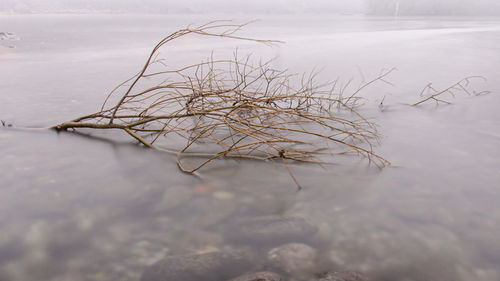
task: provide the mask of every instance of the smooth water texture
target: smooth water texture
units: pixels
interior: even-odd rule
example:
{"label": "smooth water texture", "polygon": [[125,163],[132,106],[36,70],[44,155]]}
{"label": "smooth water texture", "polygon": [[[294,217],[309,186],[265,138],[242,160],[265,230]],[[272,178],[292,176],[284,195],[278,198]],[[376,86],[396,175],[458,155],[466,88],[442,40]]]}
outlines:
{"label": "smooth water texture", "polygon": [[[19,39],[0,44],[0,118],[15,126],[0,128],[0,280],[138,280],[144,269],[167,255],[204,252],[240,246],[225,240],[227,228],[222,227],[228,218],[276,215],[305,217],[320,228],[315,240],[321,247],[322,255],[338,268],[361,271],[373,281],[475,280],[486,281],[500,280],[500,114],[500,79],[497,74],[500,63],[500,21],[490,19],[452,18],[400,18],[280,16],[266,17],[242,30],[243,35],[280,40],[287,42],[271,47],[248,43],[241,44],[239,52],[254,52],[257,57],[275,57],[274,65],[298,73],[321,69],[318,79],[347,81],[354,77],[353,86],[376,76],[382,68],[398,68],[388,79],[394,85],[378,84],[362,93],[366,100],[362,112],[375,120],[383,137],[375,150],[393,163],[380,172],[361,163],[326,167],[290,165],[303,188],[299,193],[283,166],[275,163],[221,161],[201,171],[202,179],[183,174],[175,166],[175,157],[141,148],[130,143],[128,137],[117,133],[99,133],[97,138],[45,130],[23,130],[14,127],[46,127],[97,111],[108,92],[137,71],[156,42],[166,35],[191,23],[204,23],[212,18],[189,16],[88,15],[30,16],[0,16],[0,32],[14,32]],[[471,86],[475,91],[490,90],[492,94],[476,97],[461,94],[445,98],[453,104],[436,106],[432,103],[415,108],[406,104],[418,101],[421,89],[431,81],[438,88],[444,88],[468,75],[483,75],[488,82],[475,81]],[[208,57],[212,50],[229,56],[234,48],[214,39],[185,39],[176,43],[163,54],[169,63],[181,64],[195,57]],[[377,107],[383,99],[383,111]]]}

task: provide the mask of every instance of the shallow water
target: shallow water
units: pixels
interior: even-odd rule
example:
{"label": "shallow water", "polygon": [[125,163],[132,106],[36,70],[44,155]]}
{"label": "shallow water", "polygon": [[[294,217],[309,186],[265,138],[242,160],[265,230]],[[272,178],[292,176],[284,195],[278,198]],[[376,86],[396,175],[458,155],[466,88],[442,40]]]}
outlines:
{"label": "shallow water", "polygon": [[[244,247],[227,241],[224,225],[228,218],[268,215],[304,216],[320,228],[313,242],[336,268],[361,271],[372,280],[480,280],[489,281],[500,280],[500,186],[500,126],[498,66],[500,62],[500,21],[491,19],[435,18],[404,18],[396,20],[383,18],[281,16],[274,19],[264,15],[260,21],[247,27],[243,34],[287,41],[278,47],[267,47],[245,43],[239,47],[242,53],[251,49],[257,56],[277,56],[274,65],[297,72],[321,69],[320,79],[355,78],[354,84],[374,76],[383,68],[398,67],[389,79],[394,86],[379,84],[362,93],[367,100],[363,113],[374,118],[383,137],[376,151],[394,164],[380,172],[359,163],[326,167],[292,165],[292,169],[304,188],[299,192],[283,167],[279,164],[247,162],[220,162],[202,171],[203,180],[179,173],[173,156],[156,153],[127,143],[126,136],[112,133],[100,134],[98,139],[78,135],[41,130],[32,131],[0,128],[0,144],[2,148],[0,190],[0,280],[138,280],[144,268],[167,255],[204,252],[231,247]],[[50,16],[0,16],[0,31],[15,32],[21,40],[11,42],[16,48],[0,47],[0,118],[19,127],[45,127],[96,111],[110,89],[136,72],[152,46],[163,36],[192,22],[206,22],[208,18],[179,16],[71,15]],[[417,108],[405,105],[417,100],[421,89],[431,81],[438,87],[445,87],[468,75],[484,75],[489,81],[473,83],[473,89],[493,91],[490,95],[475,97],[458,94],[450,106],[425,105]],[[197,45],[186,39],[167,52],[173,64],[195,57],[207,57],[214,48],[223,56],[234,49],[213,39]],[[378,105],[383,98],[384,109],[380,112]]]}

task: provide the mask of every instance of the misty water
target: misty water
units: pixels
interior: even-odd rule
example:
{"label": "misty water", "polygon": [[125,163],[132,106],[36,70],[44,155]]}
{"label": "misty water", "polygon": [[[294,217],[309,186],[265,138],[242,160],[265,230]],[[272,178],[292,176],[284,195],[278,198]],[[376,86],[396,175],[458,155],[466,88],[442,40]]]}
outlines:
{"label": "misty water", "polygon": [[[252,52],[258,57],[275,57],[274,65],[297,73],[320,69],[319,79],[347,81],[353,77],[353,86],[374,77],[384,68],[398,68],[388,79],[393,85],[380,83],[362,92],[365,102],[360,112],[376,121],[382,137],[375,151],[391,161],[392,166],[379,170],[358,159],[334,166],[290,165],[303,188],[300,192],[280,163],[221,161],[201,171],[202,179],[180,173],[174,156],[145,149],[131,143],[128,137],[117,132],[94,132],[95,137],[44,130],[16,129],[23,127],[43,128],[97,111],[108,92],[139,69],[155,43],[168,34],[191,23],[202,23],[214,18],[187,16],[64,15],[50,16],[32,15],[27,16],[0,16],[0,32],[13,32],[19,40],[0,40],[0,118],[14,127],[0,127],[0,280],[139,280],[145,268],[166,256],[236,248],[260,250],[262,245],[245,245],[226,238],[235,230],[225,226],[227,221],[271,215],[304,217],[320,229],[311,240],[311,245],[320,249],[322,258],[336,270],[356,270],[376,281],[472,280],[491,281],[500,280],[500,109],[500,77],[500,21],[486,18],[375,18],[356,16],[264,16],[243,30],[242,35],[286,41],[271,47],[247,42],[239,43],[239,53]],[[175,43],[162,53],[169,63],[182,64],[197,57],[206,58],[213,50],[219,55],[230,55],[235,46],[220,40],[188,38]],[[476,81],[469,86],[475,91],[490,90],[492,94],[476,97],[461,93],[445,98],[453,104],[436,106],[431,102],[415,108],[406,104],[418,101],[421,89],[432,81],[436,88],[444,88],[469,75],[483,75],[488,82]]]}

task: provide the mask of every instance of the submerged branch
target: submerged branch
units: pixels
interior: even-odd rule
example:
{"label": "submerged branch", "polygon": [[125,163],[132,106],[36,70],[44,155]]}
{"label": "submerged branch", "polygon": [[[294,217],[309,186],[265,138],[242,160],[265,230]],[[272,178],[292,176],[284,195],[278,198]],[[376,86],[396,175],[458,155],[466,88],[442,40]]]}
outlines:
{"label": "submerged branch", "polygon": [[[263,160],[280,159],[296,184],[301,187],[288,166],[288,161],[324,164],[326,155],[342,155],[350,153],[360,155],[381,168],[390,163],[371,149],[379,138],[376,126],[356,110],[357,94],[377,81],[385,82],[385,78],[393,69],[381,72],[379,76],[362,85],[353,94],[345,95],[346,87],[337,87],[337,81],[330,83],[317,83],[315,79],[316,73],[304,75],[300,79],[284,70],[275,69],[271,65],[272,61],[254,64],[249,56],[241,57],[235,52],[233,58],[220,60],[212,59],[173,70],[162,64],[166,69],[157,70],[158,52],[163,46],[176,39],[189,34],[242,40],[270,44],[278,41],[247,38],[234,35],[244,26],[225,22],[213,22],[194,28],[190,27],[176,31],[163,39],[154,47],[141,70],[130,79],[121,84],[106,97],[100,111],[57,125],[53,129],[62,130],[84,128],[122,130],[147,148],[178,153],[178,167],[184,172],[193,173],[218,158],[233,158]],[[206,159],[201,163],[187,169],[181,162],[182,157],[200,157]],[[165,149],[165,143],[172,147],[174,138],[180,137],[186,140],[185,146],[177,149]],[[211,147],[215,145],[221,149],[215,152],[195,152],[195,147],[204,146]],[[125,93],[117,97],[120,89]],[[439,93],[429,99],[436,99]],[[110,105],[116,97],[117,102]]]}
{"label": "submerged branch", "polygon": [[473,95],[477,96],[489,93],[489,91],[484,91],[477,93],[471,93],[468,87],[472,80],[476,79],[480,79],[486,82],[486,78],[482,76],[470,76],[462,79],[448,87],[442,90],[438,90],[433,87],[432,83],[427,84],[422,90],[420,94],[421,97],[424,97],[425,93],[431,93],[430,95],[415,103],[410,105],[417,106],[424,103],[428,101],[433,101],[437,104],[443,103],[446,104],[450,104],[452,103],[441,98],[444,94],[448,94],[454,97],[456,92],[460,92],[465,93],[469,95]]}

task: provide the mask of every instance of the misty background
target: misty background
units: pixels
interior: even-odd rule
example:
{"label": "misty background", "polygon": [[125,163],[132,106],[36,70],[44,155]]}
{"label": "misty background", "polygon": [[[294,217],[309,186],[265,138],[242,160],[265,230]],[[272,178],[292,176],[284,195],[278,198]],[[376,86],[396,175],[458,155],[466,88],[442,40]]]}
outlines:
{"label": "misty background", "polygon": [[217,0],[213,1],[199,0],[186,0],[182,1],[174,0],[0,0],[0,12],[9,14],[28,13],[93,13],[97,12],[106,13],[149,13],[172,14],[180,13],[189,14],[228,13],[247,14],[289,14],[312,13],[352,14],[387,15],[479,15],[500,16],[500,1],[496,0],[369,0],[257,0],[250,1],[232,0]]}

